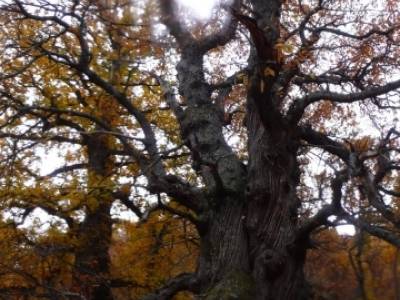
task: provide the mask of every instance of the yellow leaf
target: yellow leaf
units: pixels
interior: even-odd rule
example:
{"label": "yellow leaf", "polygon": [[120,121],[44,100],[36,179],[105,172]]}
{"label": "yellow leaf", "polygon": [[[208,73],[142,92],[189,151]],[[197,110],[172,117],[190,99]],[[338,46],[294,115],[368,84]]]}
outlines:
{"label": "yellow leaf", "polygon": [[264,70],[264,76],[268,77],[269,76],[274,77],[276,75],[275,71],[271,68],[270,67],[266,67]]}
{"label": "yellow leaf", "polygon": [[289,54],[293,52],[294,48],[294,46],[292,44],[278,43],[275,46],[275,48],[286,54]]}

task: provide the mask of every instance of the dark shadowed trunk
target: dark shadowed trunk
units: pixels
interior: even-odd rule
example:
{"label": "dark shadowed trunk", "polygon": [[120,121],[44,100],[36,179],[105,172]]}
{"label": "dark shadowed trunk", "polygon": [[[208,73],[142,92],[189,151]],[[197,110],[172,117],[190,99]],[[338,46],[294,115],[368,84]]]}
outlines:
{"label": "dark shadowed trunk", "polygon": [[262,126],[259,115],[253,101],[271,101],[271,99],[260,98],[262,99],[249,99],[247,123],[249,139],[248,144],[249,153],[247,202],[248,206],[246,222],[249,236],[249,244],[252,275],[256,283],[257,299],[302,299],[301,294],[304,288],[303,267],[305,259],[305,246],[296,241],[297,217],[297,211],[299,204],[296,194],[296,189],[299,179],[299,171],[296,159],[297,147],[296,139],[291,132],[282,127],[271,128],[274,132],[270,133]]}
{"label": "dark shadowed trunk", "polygon": [[288,299],[304,299],[308,298],[303,272],[303,266],[305,261],[306,245],[296,240],[297,218],[297,210],[299,202],[296,196],[296,188],[299,176],[299,171],[295,157],[297,149],[296,140],[283,130],[275,133],[272,138],[260,123],[259,114],[249,104],[248,124],[250,158],[247,169],[247,186],[243,194],[229,195],[225,194],[221,195],[220,205],[207,212],[210,216],[207,230],[202,234],[202,246],[198,273],[201,279],[206,278],[206,283],[201,288],[200,294],[205,294],[207,299]]}
{"label": "dark shadowed trunk", "polygon": [[92,134],[86,138],[87,150],[89,166],[88,169],[88,190],[85,204],[86,214],[85,218],[77,230],[77,250],[75,254],[75,264],[77,284],[79,287],[79,292],[84,295],[86,299],[107,300],[113,299],[110,283],[110,266],[109,249],[111,241],[112,229],[112,222],[110,212],[112,197],[108,176],[111,174],[110,170],[112,162],[108,152],[108,137],[100,134]]}
{"label": "dark shadowed trunk", "polygon": [[[247,168],[241,164],[224,140],[221,130],[221,118],[216,109],[208,103],[210,94],[202,76],[202,63],[200,58],[196,58],[191,48],[187,48],[178,67],[179,74],[191,74],[180,78],[181,92],[187,101],[188,106],[181,120],[183,137],[193,154],[194,167],[204,179],[208,188],[208,202],[200,213],[200,218],[205,224],[200,229],[201,249],[197,274],[200,283],[194,289],[202,299],[252,299],[275,300],[306,299],[303,266],[307,247],[296,240],[298,198],[296,196],[296,189],[299,179],[299,171],[296,159],[298,140],[293,132],[286,127],[278,112],[268,112],[269,104],[261,107],[258,103],[276,100],[271,93],[258,90],[261,80],[269,80],[264,78],[260,78],[257,70],[253,78],[254,86],[249,92],[247,120],[249,152],[249,160]],[[265,115],[260,114],[260,109],[267,111]]]}
{"label": "dark shadowed trunk", "polygon": [[[299,181],[299,170],[296,159],[299,141],[295,131],[282,116],[279,110],[280,92],[283,90],[279,57],[275,48],[279,35],[280,1],[253,1],[253,9],[258,12],[255,20],[245,17],[233,11],[233,15],[244,25],[248,27],[254,43],[249,61],[249,80],[246,124],[248,132],[248,150],[249,160],[247,166],[242,165],[225,141],[222,132],[222,120],[217,107],[210,102],[212,88],[204,80],[202,56],[214,44],[207,40],[198,42],[188,39],[188,33],[171,18],[173,14],[170,3],[162,6],[166,18],[165,22],[180,44],[182,49],[181,60],[177,68],[181,94],[187,102],[188,108],[181,113],[180,120],[184,140],[193,153],[193,166],[204,180],[208,191],[208,202],[199,213],[200,218],[204,224],[200,227],[201,247],[198,269],[196,273],[198,280],[197,286],[192,288],[203,300],[226,299],[295,300],[307,298],[303,273],[306,250],[306,245],[296,238],[298,200],[296,196],[296,188]],[[222,35],[216,44],[224,43]],[[268,28],[264,32],[258,28]]]}

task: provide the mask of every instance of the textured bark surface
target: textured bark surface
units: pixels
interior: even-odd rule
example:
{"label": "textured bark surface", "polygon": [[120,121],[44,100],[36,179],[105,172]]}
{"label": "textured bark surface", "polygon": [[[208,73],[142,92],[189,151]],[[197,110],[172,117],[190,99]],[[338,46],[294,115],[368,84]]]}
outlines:
{"label": "textured bark surface", "polygon": [[298,183],[299,172],[295,155],[297,151],[295,139],[285,130],[275,132],[272,137],[264,128],[259,126],[260,120],[256,111],[252,111],[251,105],[249,105],[248,127],[249,133],[249,147],[250,155],[247,194],[248,209],[247,214],[247,226],[249,234],[249,244],[252,274],[256,282],[258,294],[258,299],[301,299],[299,293],[304,285],[302,269],[305,258],[305,250],[302,245],[297,244],[296,237],[298,200],[296,194],[296,187]]}
{"label": "textured bark surface", "polygon": [[262,143],[270,140],[266,134],[265,130],[253,127],[254,131],[250,147],[252,154],[248,169],[246,195],[229,201],[213,213],[208,229],[202,238],[202,248],[198,273],[201,278],[206,278],[207,284],[202,288],[207,294],[206,299],[307,299],[303,271],[306,250],[305,245],[300,244],[295,240],[298,202],[295,191],[298,178],[298,171],[293,152],[280,150],[278,155],[276,151],[276,144]]}
{"label": "textured bark surface", "polygon": [[[180,121],[183,137],[193,154],[194,167],[203,178],[209,192],[207,197],[208,203],[199,214],[205,225],[200,229],[201,241],[201,250],[198,268],[196,275],[199,281],[195,289],[202,299],[286,299],[303,299],[301,294],[305,285],[302,271],[306,251],[304,245],[299,245],[296,237],[298,200],[296,196],[296,189],[299,179],[299,171],[296,160],[298,141],[292,129],[288,127],[279,112],[279,81],[277,77],[280,71],[279,58],[274,47],[279,36],[280,1],[253,1],[253,10],[259,12],[256,19],[236,16],[249,30],[255,44],[249,60],[250,70],[246,124],[248,132],[248,142],[249,160],[247,166],[242,165],[225,141],[222,132],[222,121],[217,109],[210,101],[212,88],[204,81],[203,63],[202,59],[209,46],[210,41],[196,42],[183,38],[187,33],[172,16],[171,2],[163,7],[164,13],[168,18],[165,22],[182,47],[181,60],[177,67],[180,92],[189,107],[182,113]],[[268,28],[264,33],[258,28]],[[265,72],[266,67],[274,72]]]}

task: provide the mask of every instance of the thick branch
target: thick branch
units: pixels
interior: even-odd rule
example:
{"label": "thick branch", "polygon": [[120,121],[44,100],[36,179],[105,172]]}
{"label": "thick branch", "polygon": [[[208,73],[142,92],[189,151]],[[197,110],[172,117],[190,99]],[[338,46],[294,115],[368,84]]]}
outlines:
{"label": "thick branch", "polygon": [[344,144],[338,142],[331,139],[326,135],[320,132],[314,130],[309,126],[298,127],[300,137],[307,142],[312,145],[320,148],[332,154],[337,156],[343,160],[343,161],[348,162],[350,155],[350,151],[346,148]]}
{"label": "thick branch", "polygon": [[173,175],[167,175],[151,181],[149,189],[153,193],[159,194],[163,192],[174,199],[178,203],[192,210],[197,213],[201,212],[204,208],[205,199],[204,196],[204,190],[196,188],[192,186],[188,183],[182,180],[178,177]]}
{"label": "thick branch", "polygon": [[194,40],[191,34],[185,28],[181,23],[176,14],[176,5],[175,0],[159,0],[162,17],[162,21],[168,28],[170,32],[175,38],[181,46],[192,44]]}
{"label": "thick branch", "polygon": [[381,95],[386,94],[399,88],[400,88],[400,80],[397,80],[386,84],[382,86],[375,87],[371,87],[363,90],[359,92],[349,93],[350,94],[332,92],[328,90],[322,90],[306,95],[305,97],[296,99],[290,108],[287,115],[289,119],[292,124],[296,124],[301,118],[306,108],[311,104],[319,101],[324,100],[340,103],[351,103],[375,97]]}
{"label": "thick branch", "polygon": [[394,234],[393,232],[381,227],[376,226],[369,223],[360,218],[356,218],[347,213],[343,213],[342,216],[345,220],[357,227],[361,228],[370,234],[384,240],[393,245],[397,247],[400,247],[400,237]]}
{"label": "thick branch", "polygon": [[335,177],[331,181],[332,196],[332,200],[330,204],[325,206],[320,210],[310,219],[303,224],[298,231],[297,235],[299,239],[308,237],[310,233],[321,226],[329,224],[328,218],[331,216],[340,214],[342,211],[341,201],[342,199],[342,189],[343,185],[348,179],[348,173],[347,169],[337,173]]}
{"label": "thick branch", "polygon": [[44,176],[42,177],[44,178],[48,177],[47,178],[56,176],[62,173],[71,172],[71,171],[83,169],[87,167],[87,164],[85,163],[79,163],[71,165],[66,165],[62,167],[56,169],[50,173]]}

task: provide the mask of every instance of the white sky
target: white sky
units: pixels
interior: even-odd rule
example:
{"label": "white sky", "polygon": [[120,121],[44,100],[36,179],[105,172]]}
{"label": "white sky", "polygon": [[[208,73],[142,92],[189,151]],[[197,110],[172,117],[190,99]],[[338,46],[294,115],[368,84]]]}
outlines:
{"label": "white sky", "polygon": [[217,4],[218,0],[178,0],[177,2],[181,5],[189,10],[194,16],[199,18],[202,19],[206,19],[210,17],[211,15],[212,8]]}

